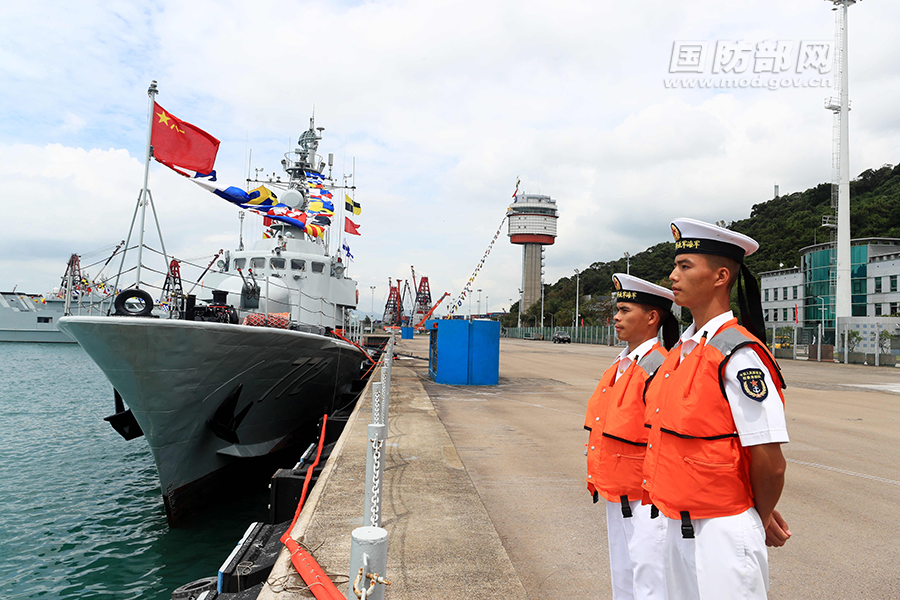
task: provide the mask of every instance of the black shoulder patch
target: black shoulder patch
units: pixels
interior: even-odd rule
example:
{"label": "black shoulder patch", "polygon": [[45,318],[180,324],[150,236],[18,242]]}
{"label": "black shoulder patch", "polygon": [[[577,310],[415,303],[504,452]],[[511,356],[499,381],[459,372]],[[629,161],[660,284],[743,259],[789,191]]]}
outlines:
{"label": "black shoulder patch", "polygon": [[768,396],[768,390],[765,382],[763,370],[755,368],[750,368],[738,371],[737,378],[742,390],[747,397],[759,402],[763,401]]}

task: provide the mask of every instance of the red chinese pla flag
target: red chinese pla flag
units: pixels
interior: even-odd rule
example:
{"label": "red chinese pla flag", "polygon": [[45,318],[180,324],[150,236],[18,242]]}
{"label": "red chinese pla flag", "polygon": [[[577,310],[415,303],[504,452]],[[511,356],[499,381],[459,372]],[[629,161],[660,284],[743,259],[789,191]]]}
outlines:
{"label": "red chinese pla flag", "polygon": [[348,234],[357,235],[361,235],[358,229],[359,225],[356,224],[352,221],[349,218],[345,217],[345,230]]}
{"label": "red chinese pla flag", "polygon": [[795,319],[795,323],[798,324],[799,324],[799,317],[797,304],[795,304],[794,311]]}
{"label": "red chinese pla flag", "polygon": [[153,157],[159,162],[171,167],[181,167],[204,175],[213,171],[216,156],[220,141],[204,131],[191,124],[181,120],[166,111],[158,104],[154,102],[154,113],[151,134],[151,144],[153,148]]}

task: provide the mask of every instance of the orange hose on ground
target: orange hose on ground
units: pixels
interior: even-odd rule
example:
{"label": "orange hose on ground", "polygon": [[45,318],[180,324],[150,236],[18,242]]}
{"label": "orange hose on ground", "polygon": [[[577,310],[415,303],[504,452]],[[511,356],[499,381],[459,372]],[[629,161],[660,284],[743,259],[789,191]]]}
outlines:
{"label": "orange hose on ground", "polygon": [[345,600],[345,598],[311,555],[303,549],[299,545],[290,535],[301,513],[306,497],[313,470],[319,463],[324,443],[327,420],[327,413],[323,418],[322,429],[320,433],[318,448],[315,461],[308,467],[305,478],[301,498],[296,509],[293,521],[280,540],[290,552],[292,565],[318,600]]}

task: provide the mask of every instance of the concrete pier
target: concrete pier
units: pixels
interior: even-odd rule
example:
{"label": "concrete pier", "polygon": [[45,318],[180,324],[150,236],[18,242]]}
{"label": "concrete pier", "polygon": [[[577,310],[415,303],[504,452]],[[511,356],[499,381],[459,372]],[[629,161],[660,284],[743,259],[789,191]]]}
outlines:
{"label": "concrete pier", "polygon": [[[587,399],[619,348],[502,339],[499,386],[484,387],[442,386],[429,381],[426,360],[401,358],[394,363],[384,485],[383,526],[389,534],[386,599],[550,598],[611,598],[603,504],[593,505],[584,485],[584,410]],[[770,599],[796,600],[829,597],[900,598],[900,520],[896,515],[900,490],[900,369],[781,361],[789,388],[786,394],[790,444],[783,446],[788,461],[787,484],[779,507],[794,535],[784,548],[770,549]],[[294,529],[294,538],[307,547],[343,592],[347,589],[351,530],[363,524],[366,427],[371,420],[370,392],[365,393]],[[283,552],[260,599],[311,598]],[[427,357],[427,336],[397,342],[396,354]]]}

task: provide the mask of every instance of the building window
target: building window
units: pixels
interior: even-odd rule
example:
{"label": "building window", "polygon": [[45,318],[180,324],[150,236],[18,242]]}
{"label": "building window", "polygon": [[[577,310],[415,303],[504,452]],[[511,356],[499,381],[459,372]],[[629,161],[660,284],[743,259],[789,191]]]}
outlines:
{"label": "building window", "polygon": [[795,322],[798,322],[798,310],[796,306],[793,309],[793,318]]}
{"label": "building window", "polygon": [[881,316],[882,314],[882,304],[877,302],[874,306],[874,312],[875,316]]}
{"label": "building window", "polygon": [[796,286],[793,286],[793,299],[795,299],[795,301],[798,297],[798,286],[794,285]]}
{"label": "building window", "polygon": [[778,290],[777,288],[773,288],[773,301],[777,301],[778,299]]}
{"label": "building window", "polygon": [[783,311],[783,321],[788,321],[788,308],[784,308]]}
{"label": "building window", "polygon": [[788,287],[786,286],[784,287],[783,288],[783,299],[786,300],[788,299]]}
{"label": "building window", "polygon": [[892,302],[891,304],[890,302],[890,315],[892,316],[896,314],[897,312],[897,306],[898,306],[896,302]]}
{"label": "building window", "polygon": [[890,278],[890,291],[892,292],[896,292],[897,290],[897,275],[891,275]]}
{"label": "building window", "polygon": [[765,289],[764,292],[764,301],[767,302],[769,301],[769,289]]}
{"label": "building window", "polygon": [[769,317],[769,309],[765,309],[764,312],[764,320],[768,322],[770,320]]}
{"label": "building window", "polygon": [[882,293],[882,278],[880,277],[875,277],[874,280],[875,285],[874,288],[874,293]]}
{"label": "building window", "polygon": [[777,309],[773,309],[773,321],[776,322],[778,321],[778,311]]}

